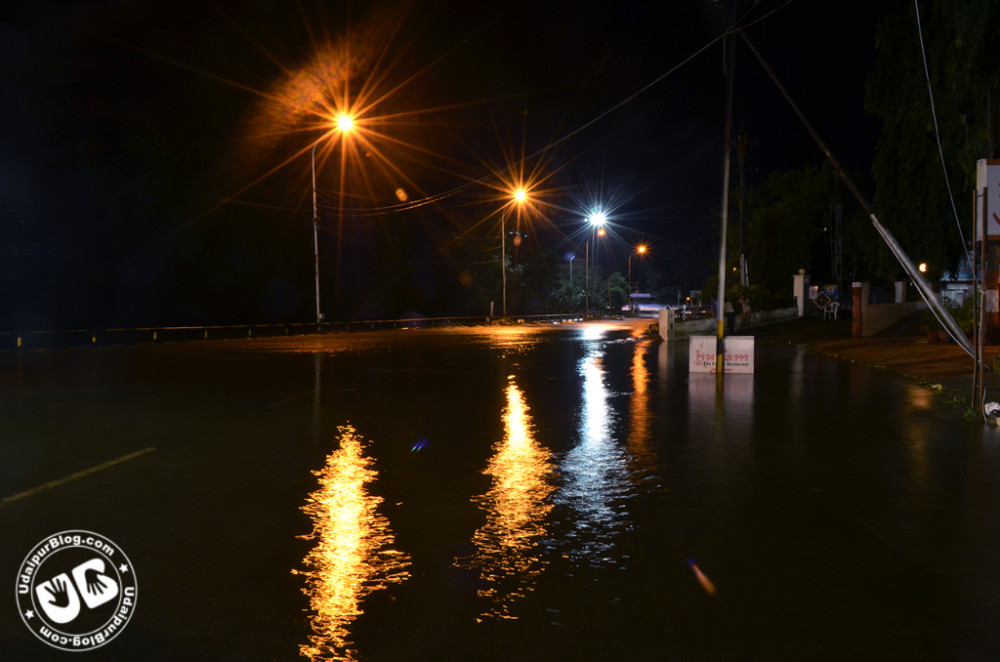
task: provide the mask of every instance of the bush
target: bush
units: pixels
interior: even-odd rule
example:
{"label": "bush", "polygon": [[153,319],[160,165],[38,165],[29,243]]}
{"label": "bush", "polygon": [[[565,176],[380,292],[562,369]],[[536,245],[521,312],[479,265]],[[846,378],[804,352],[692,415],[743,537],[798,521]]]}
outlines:
{"label": "bush", "polygon": [[[975,319],[974,298],[969,296],[961,306],[956,306],[946,299],[942,302],[945,308],[964,333],[972,333]],[[930,308],[926,308],[921,317],[924,328],[930,331],[941,330],[944,328]]]}

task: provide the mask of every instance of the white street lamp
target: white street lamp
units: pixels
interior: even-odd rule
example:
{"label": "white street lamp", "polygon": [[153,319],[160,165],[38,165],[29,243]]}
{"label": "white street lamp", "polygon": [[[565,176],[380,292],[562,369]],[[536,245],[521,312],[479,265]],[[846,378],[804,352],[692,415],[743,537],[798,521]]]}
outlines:
{"label": "white street lamp", "polygon": [[[607,215],[601,210],[596,208],[587,218],[588,222],[593,226],[593,235],[596,242],[596,237],[599,231],[603,236],[603,226],[607,221]],[[590,297],[589,276],[590,254],[590,240],[588,239],[585,258],[585,279],[586,301],[586,311],[589,316],[590,311]],[[595,255],[595,266],[596,264],[596,253]],[[595,254],[596,252],[596,244],[595,242]]]}

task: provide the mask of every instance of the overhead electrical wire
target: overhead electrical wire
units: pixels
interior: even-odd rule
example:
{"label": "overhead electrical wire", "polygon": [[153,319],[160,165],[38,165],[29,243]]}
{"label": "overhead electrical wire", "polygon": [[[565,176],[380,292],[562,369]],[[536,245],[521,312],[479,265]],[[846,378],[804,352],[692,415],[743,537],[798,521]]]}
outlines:
{"label": "overhead electrical wire", "polygon": [[[627,104],[678,71],[722,39],[726,35],[719,35],[686,57],[681,61],[639,89],[590,120],[533,152],[497,171],[438,194],[420,199],[398,204],[352,211],[352,216],[374,216],[410,210],[422,206],[435,203],[453,196],[471,187],[484,184],[514,169],[523,163],[543,154],[589,128]],[[787,4],[793,0],[788,0]]]}
{"label": "overhead electrical wire", "polygon": [[[384,215],[408,211],[450,198],[470,188],[485,184],[518,167],[523,163],[541,155],[584,131],[631,102],[684,67],[729,34],[743,30],[767,19],[796,0],[786,0],[781,5],[747,23],[720,35],[712,39],[667,70],[634,92],[583,124],[501,169],[437,194],[396,204],[358,209],[346,210],[351,216],[362,217]],[[740,20],[749,16],[748,11]]]}
{"label": "overhead electrical wire", "polygon": [[[919,0],[914,0],[917,32],[921,51],[923,66],[926,80],[937,147],[944,177],[945,183],[957,228],[962,242],[963,251],[967,245],[965,237],[963,232],[950,182],[940,135],[939,124],[937,116],[935,102],[925,47],[920,16]],[[974,282],[978,283],[974,269],[971,269]],[[963,255],[963,261],[968,261],[967,255]]]}
{"label": "overhead electrical wire", "polygon": [[[977,303],[981,311],[984,304],[985,292],[982,291],[974,263],[968,256],[966,239],[960,222],[947,168],[946,161],[942,145],[931,79],[929,70],[920,14],[919,0],[914,0],[914,5],[917,31],[921,52],[935,134],[936,142],[946,187],[956,224],[963,247],[962,261],[968,264],[974,287],[974,292],[979,291],[981,300]],[[984,419],[989,419],[986,400],[987,396],[985,384],[983,384],[981,400],[978,404],[983,414]],[[983,368],[980,357],[975,357],[977,370]]]}

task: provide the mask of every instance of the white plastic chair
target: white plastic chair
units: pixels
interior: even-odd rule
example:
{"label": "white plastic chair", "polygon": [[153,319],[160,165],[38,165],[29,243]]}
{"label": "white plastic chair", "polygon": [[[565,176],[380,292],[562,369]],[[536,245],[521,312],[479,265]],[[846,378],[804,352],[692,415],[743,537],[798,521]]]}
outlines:
{"label": "white plastic chair", "polygon": [[838,318],[840,303],[835,301],[829,303],[824,307],[823,311],[823,315],[824,319],[832,319],[837,320]]}

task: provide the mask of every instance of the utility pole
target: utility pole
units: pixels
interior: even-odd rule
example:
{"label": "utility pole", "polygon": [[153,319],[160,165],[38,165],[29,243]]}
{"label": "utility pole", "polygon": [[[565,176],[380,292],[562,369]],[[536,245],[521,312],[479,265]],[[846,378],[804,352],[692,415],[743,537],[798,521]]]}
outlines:
{"label": "utility pole", "polygon": [[745,288],[749,287],[749,275],[747,255],[747,231],[745,217],[745,180],[744,161],[745,155],[750,146],[750,141],[746,133],[741,131],[737,138],[735,143],[738,159],[739,189],[740,193],[738,203],[741,240],[740,271],[741,285]]}
{"label": "utility pole", "polygon": [[838,292],[842,284],[842,206],[840,195],[839,179],[834,174],[834,193],[831,202],[831,245],[831,268],[834,282],[838,284]]}
{"label": "utility pole", "polygon": [[[725,123],[723,144],[724,148],[720,246],[718,272],[718,292],[716,300],[717,335],[716,350],[716,375],[721,376],[724,372],[725,296],[726,274],[726,248],[729,196],[732,110],[734,53],[735,41],[731,35],[727,35],[723,42],[727,52],[725,63],[727,80],[725,108]],[[732,8],[735,22],[735,1]]]}

